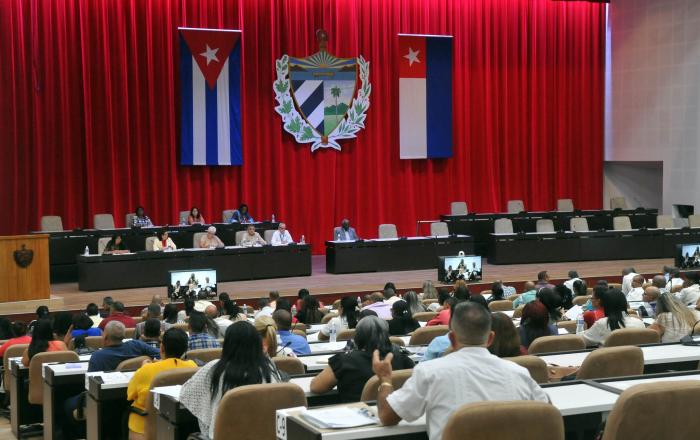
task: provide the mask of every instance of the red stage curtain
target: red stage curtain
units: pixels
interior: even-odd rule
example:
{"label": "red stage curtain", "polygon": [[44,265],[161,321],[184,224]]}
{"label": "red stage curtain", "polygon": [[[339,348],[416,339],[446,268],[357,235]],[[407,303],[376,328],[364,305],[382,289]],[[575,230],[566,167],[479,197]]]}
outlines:
{"label": "red stage curtain", "polygon": [[[222,210],[246,201],[256,219],[275,217],[286,222],[296,239],[303,233],[319,252],[342,217],[349,217],[363,237],[375,237],[378,223],[397,223],[400,235],[414,235],[416,219],[433,219],[448,211],[450,201],[467,200],[472,211],[503,211],[508,199],[523,199],[530,210],[553,209],[557,198],[573,198],[578,208],[601,208],[602,188],[605,6],[586,3],[563,3],[546,0],[192,0],[0,0],[0,59],[0,169],[4,183],[0,198],[3,209],[0,234],[21,233],[37,228],[41,214],[61,214],[66,228],[91,226],[93,213],[112,212],[119,227],[125,214],[141,203],[157,224],[177,223],[177,212],[198,205],[208,220],[220,221]],[[243,29],[243,83],[244,165],[240,167],[179,167],[178,26]],[[319,27],[329,31],[331,53],[344,57],[362,54],[370,62],[371,102],[365,127],[356,140],[342,142],[343,151],[310,151],[309,145],[298,145],[282,130],[279,116],[273,111],[274,60],[285,53],[302,57],[317,51],[314,32]],[[450,34],[454,36],[454,155],[453,159],[401,161],[398,157],[397,33]]]}

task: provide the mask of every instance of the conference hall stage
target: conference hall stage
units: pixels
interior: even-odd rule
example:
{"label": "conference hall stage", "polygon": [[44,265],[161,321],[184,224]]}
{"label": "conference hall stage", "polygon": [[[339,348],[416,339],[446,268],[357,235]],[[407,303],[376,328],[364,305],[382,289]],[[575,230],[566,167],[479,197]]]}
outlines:
{"label": "conference hall stage", "polygon": [[[388,281],[394,282],[400,290],[411,288],[420,289],[423,281],[429,279],[435,281],[437,277],[437,270],[422,270],[333,275],[325,272],[325,256],[312,256],[312,276],[219,283],[219,292],[227,291],[235,299],[253,299],[266,296],[269,290],[279,290],[282,296],[295,296],[300,288],[308,288],[313,295],[338,294],[348,292],[360,294],[380,289]],[[508,282],[516,282],[535,278],[538,271],[547,270],[552,279],[564,279],[569,270],[576,269],[582,277],[588,280],[605,277],[609,279],[619,277],[622,269],[631,266],[643,274],[660,273],[664,265],[673,265],[673,260],[669,258],[657,259],[607,261],[572,262],[504,265],[491,265],[485,260],[483,267],[484,278],[483,283],[488,283],[498,279]],[[101,303],[102,297],[110,295],[128,305],[143,305],[148,303],[153,295],[159,294],[166,298],[166,286],[158,287],[88,292],[79,292],[77,283],[52,284],[51,289],[52,300],[49,306],[55,310],[64,309],[73,310],[82,308],[89,302]],[[9,303],[1,305],[0,313],[6,314],[34,312],[35,304]]]}

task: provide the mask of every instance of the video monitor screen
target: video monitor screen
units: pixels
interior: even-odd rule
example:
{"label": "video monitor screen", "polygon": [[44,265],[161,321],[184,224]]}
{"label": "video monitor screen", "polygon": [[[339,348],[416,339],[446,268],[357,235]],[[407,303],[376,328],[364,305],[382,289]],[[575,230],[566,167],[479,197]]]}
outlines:
{"label": "video monitor screen", "polygon": [[168,292],[168,297],[172,299],[183,299],[187,297],[196,298],[208,298],[217,296],[217,274],[215,269],[194,269],[190,270],[169,271]]}
{"label": "video monitor screen", "polygon": [[679,251],[677,257],[676,266],[682,269],[695,269],[700,268],[700,242],[695,244],[688,244],[678,245]]}
{"label": "video monitor screen", "polygon": [[482,260],[481,256],[467,255],[469,256],[444,257],[440,257],[442,261],[438,273],[438,279],[443,282],[448,283],[453,283],[458,280],[473,281],[478,281],[482,279]]}

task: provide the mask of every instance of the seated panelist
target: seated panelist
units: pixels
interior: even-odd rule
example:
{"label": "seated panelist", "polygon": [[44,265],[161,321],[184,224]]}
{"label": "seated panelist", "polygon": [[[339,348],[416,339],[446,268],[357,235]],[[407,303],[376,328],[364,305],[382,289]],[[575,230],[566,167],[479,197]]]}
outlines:
{"label": "seated panelist", "polygon": [[188,225],[199,224],[206,224],[205,220],[203,216],[197,207],[192,207],[192,208],[188,217],[187,222]]}
{"label": "seated panelist", "polygon": [[354,241],[359,239],[354,228],[350,227],[350,223],[348,219],[343,219],[340,227],[334,228],[334,240],[339,241]]}
{"label": "seated panelist", "polygon": [[161,232],[158,236],[158,240],[153,242],[153,251],[168,250],[175,250],[178,248],[169,236],[169,234],[167,230]]}
{"label": "seated panelist", "polygon": [[216,236],[216,229],[214,226],[210,226],[207,230],[206,234],[200,238],[199,245],[200,248],[223,248],[224,244],[221,239]]}
{"label": "seated panelist", "polygon": [[288,245],[294,242],[289,231],[286,230],[286,223],[279,223],[278,230],[273,233],[271,240],[271,244],[274,246],[279,246]]}
{"label": "seated panelist", "polygon": [[255,227],[252,225],[248,225],[246,232],[243,236],[241,240],[240,245],[244,247],[248,247],[259,246],[267,244],[264,239],[260,235],[260,234],[255,231]]}
{"label": "seated panelist", "polygon": [[150,218],[145,214],[145,210],[142,206],[138,206],[135,211],[135,215],[133,218],[131,226],[136,227],[152,227],[154,226]]}
{"label": "seated panelist", "polygon": [[255,221],[249,212],[248,206],[245,204],[241,204],[238,209],[233,212],[230,222],[233,223],[254,223]]}
{"label": "seated panelist", "polygon": [[103,254],[115,254],[128,253],[129,251],[126,246],[121,235],[114,235],[107,243],[104,249]]}

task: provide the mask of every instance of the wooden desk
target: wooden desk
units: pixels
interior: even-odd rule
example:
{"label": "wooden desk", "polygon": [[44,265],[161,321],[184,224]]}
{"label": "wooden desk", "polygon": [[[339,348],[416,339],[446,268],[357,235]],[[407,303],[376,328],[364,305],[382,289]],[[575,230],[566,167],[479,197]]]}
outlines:
{"label": "wooden desk", "polygon": [[50,299],[48,235],[44,234],[32,234],[34,235],[0,236],[0,302],[9,302]]}

